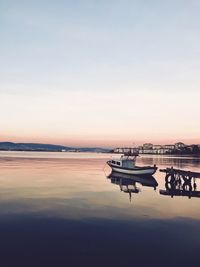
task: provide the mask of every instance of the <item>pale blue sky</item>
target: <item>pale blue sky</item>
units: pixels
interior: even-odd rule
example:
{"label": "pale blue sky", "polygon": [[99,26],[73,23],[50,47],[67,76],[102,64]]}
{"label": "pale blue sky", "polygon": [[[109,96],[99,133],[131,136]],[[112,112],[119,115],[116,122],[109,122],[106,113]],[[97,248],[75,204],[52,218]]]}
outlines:
{"label": "pale blue sky", "polygon": [[34,141],[47,141],[77,145],[129,144],[133,142],[138,143],[145,141],[173,142],[179,139],[191,142],[200,142],[199,104],[200,94],[200,82],[200,1],[138,1],[103,1],[87,1],[18,1],[0,0],[0,98],[2,102],[0,109],[0,118],[1,122],[0,139]]}

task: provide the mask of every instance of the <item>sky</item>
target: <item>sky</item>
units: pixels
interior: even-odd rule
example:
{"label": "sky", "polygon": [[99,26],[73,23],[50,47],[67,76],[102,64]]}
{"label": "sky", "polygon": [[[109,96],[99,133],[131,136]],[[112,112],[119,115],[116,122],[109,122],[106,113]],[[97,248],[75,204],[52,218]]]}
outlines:
{"label": "sky", "polygon": [[147,142],[160,143],[173,143],[180,141],[187,143],[200,143],[200,25],[200,0],[170,0],[166,1],[150,0],[75,0],[71,1],[33,0],[0,0],[0,141],[52,143],[75,146],[100,146],[104,147],[127,146],[133,146]]}

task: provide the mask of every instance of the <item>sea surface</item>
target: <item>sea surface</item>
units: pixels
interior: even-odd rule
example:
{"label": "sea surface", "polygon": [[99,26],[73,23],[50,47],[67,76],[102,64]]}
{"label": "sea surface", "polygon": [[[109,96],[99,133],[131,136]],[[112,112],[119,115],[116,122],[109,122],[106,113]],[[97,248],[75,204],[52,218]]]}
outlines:
{"label": "sea surface", "polygon": [[[189,266],[200,266],[200,200],[198,190],[200,191],[200,184],[198,180],[192,182],[192,192],[189,186],[185,186],[185,191],[181,190],[182,183],[178,185],[176,189],[165,183],[165,173],[158,171],[150,181],[139,179],[137,181],[115,175],[108,176],[111,171],[105,162],[113,156],[109,154],[81,153],[10,152],[0,152],[0,267],[38,267],[89,266],[139,266],[166,266],[170,267]],[[160,168],[172,167],[196,172],[200,172],[200,158],[159,156],[140,156],[137,161],[137,165],[151,165],[156,164]]]}

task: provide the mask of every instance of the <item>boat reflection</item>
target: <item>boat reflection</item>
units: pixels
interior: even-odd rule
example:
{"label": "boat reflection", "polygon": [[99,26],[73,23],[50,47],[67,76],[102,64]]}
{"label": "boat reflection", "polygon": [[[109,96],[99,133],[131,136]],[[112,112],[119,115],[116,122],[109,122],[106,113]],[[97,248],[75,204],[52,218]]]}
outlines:
{"label": "boat reflection", "polygon": [[158,184],[156,180],[153,176],[137,176],[115,172],[112,171],[107,177],[109,180],[110,178],[111,183],[118,185],[120,187],[120,191],[129,194],[129,199],[131,202],[132,194],[137,194],[142,191],[141,190],[138,186],[138,184],[148,187],[153,187],[155,191]]}

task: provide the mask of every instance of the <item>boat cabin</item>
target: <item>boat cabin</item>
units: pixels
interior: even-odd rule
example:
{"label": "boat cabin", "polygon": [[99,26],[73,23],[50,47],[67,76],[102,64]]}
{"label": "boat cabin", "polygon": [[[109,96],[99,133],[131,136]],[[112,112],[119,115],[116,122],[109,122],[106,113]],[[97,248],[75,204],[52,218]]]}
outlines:
{"label": "boat cabin", "polygon": [[128,156],[130,157],[126,156],[121,156],[121,158],[119,159],[112,159],[111,162],[113,166],[116,165],[114,166],[119,166],[125,168],[131,168],[135,167],[136,157],[137,156],[132,157]]}

